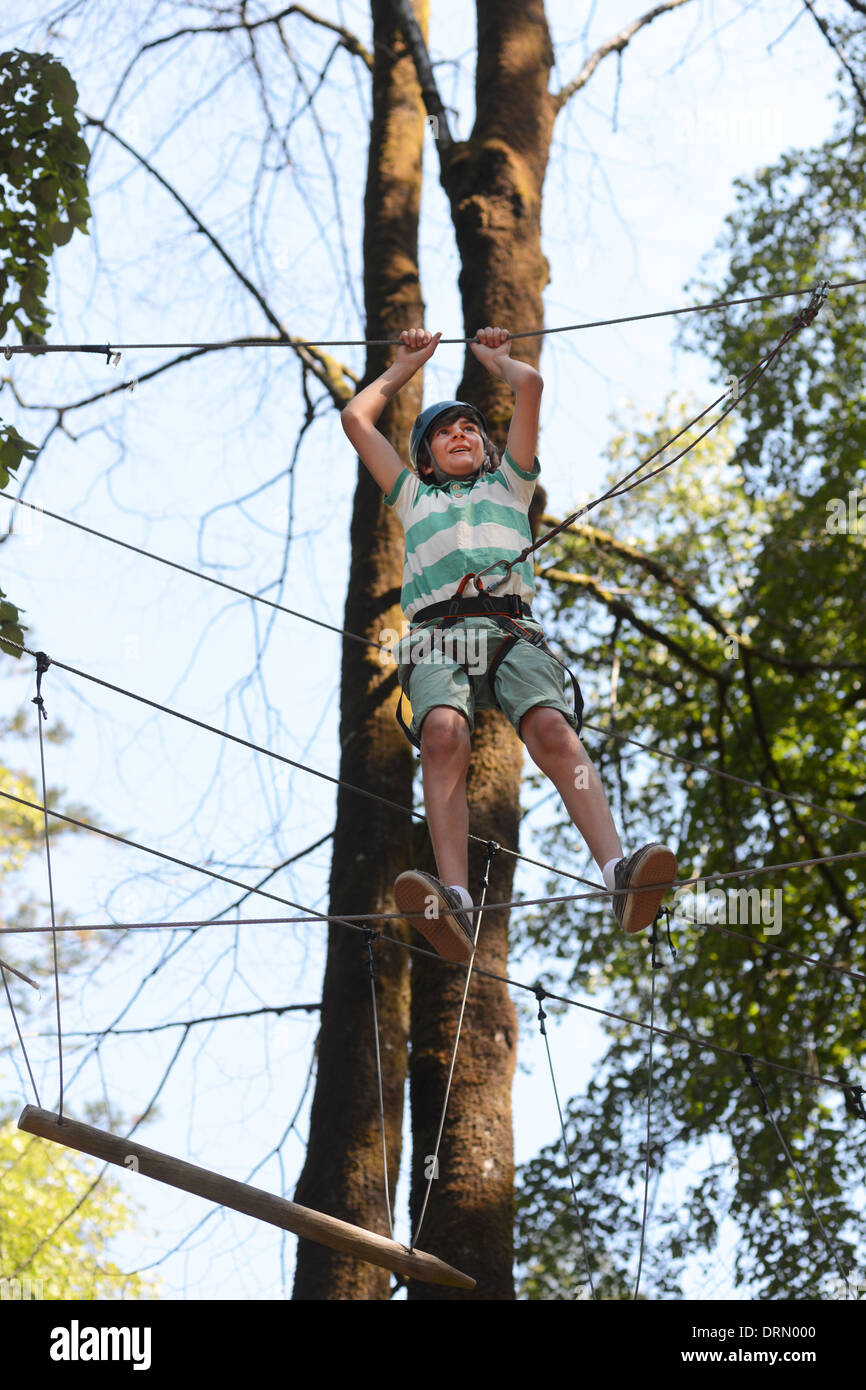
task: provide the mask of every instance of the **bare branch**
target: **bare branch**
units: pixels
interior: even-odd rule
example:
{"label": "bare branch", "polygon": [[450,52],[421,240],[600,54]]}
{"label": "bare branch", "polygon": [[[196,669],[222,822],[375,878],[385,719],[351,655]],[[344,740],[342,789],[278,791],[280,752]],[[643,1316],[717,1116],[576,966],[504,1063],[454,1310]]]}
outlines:
{"label": "bare branch", "polygon": [[552,583],[562,583],[582,589],[605,605],[611,613],[624,619],[640,632],[652,640],[661,644],[686,666],[708,679],[722,686],[730,684],[731,677],[724,671],[712,668],[696,658],[688,649],[665,632],[640,618],[632,607],[589,575],[570,573],[553,567],[546,569],[539,569],[538,573]]}
{"label": "bare branch", "polygon": [[279,340],[291,344],[296,354],[325,388],[338,410],[342,409],[355,390],[346,384],[351,377],[346,368],[321,350],[301,345],[302,339],[295,340],[288,332],[261,292],[240,268],[216,236],[202,221],[182,196],[149,161],[103,121],[83,113],[86,125],[99,128],[112,138],[146,169],[181,207],[199,231],[210,243],[240,282],[256,300],[269,322],[277,329]]}
{"label": "bare branch", "polygon": [[392,0],[393,11],[402,31],[413,60],[422,96],[428,115],[436,120],[436,143],[441,162],[455,143],[448,124],[446,110],[439,93],[425,40],[412,8],[411,0]]}
{"label": "bare branch", "polygon": [[273,24],[279,25],[282,20],[294,14],[298,14],[312,23],[334,32],[338,37],[338,45],[353,55],[360,57],[369,70],[373,68],[373,56],[356,35],[341,25],[314,14],[303,6],[292,4],[275,14],[253,21],[242,20],[238,23],[183,27],[170,34],[143,44],[138,55],[188,35],[226,33],[242,29],[249,33],[258,28]]}
{"label": "bare branch", "polygon": [[300,1011],[313,1012],[321,1008],[321,1002],[311,1002],[258,1008],[253,1010],[241,1011],[166,1022],[148,1027],[116,1029],[111,1027],[107,1029],[87,1032],[65,1032],[64,1037],[99,1037],[149,1034],[175,1027],[189,1028],[200,1024],[275,1014],[279,1016],[292,1011]]}
{"label": "bare branch", "polygon": [[[733,640],[754,658],[772,666],[787,670],[797,674],[818,673],[840,670],[866,671],[866,662],[845,662],[837,663],[785,657],[758,647],[747,635],[734,631],[726,621],[700,599],[684,581],[656,559],[633,546],[615,539],[611,534],[587,524],[576,524],[566,528],[567,533],[576,534],[601,550],[610,553],[627,562],[636,564],[673,592],[685,603],[700,615],[711,628],[727,640]],[[541,523],[556,525],[556,518],[543,515]]]}
{"label": "bare branch", "polygon": [[554,103],[557,111],[563,108],[571,97],[585,86],[603,59],[615,52],[620,56],[636,33],[647,26],[663,14],[670,12],[691,1],[689,0],[666,0],[666,3],[660,4],[628,25],[617,34],[604,42],[589,56],[576,76],[554,96]]}
{"label": "bare branch", "polygon": [[[819,16],[815,10],[811,0],[803,0],[804,6],[812,16],[827,42],[841,62],[851,81],[864,113],[866,113],[866,93],[858,80],[857,76],[836,42],[826,21]],[[863,10],[862,6],[855,5],[854,8]]]}

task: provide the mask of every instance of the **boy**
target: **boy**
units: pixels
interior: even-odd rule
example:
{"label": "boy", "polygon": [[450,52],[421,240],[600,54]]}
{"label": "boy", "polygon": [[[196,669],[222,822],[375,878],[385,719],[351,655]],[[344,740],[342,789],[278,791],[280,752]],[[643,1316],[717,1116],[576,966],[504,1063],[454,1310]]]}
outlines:
{"label": "boy", "polygon": [[[346,434],[404,526],[406,545],[402,605],[410,624],[398,674],[414,710],[410,737],[420,746],[425,808],[440,879],[414,870],[399,875],[395,888],[396,903],[444,958],[467,962],[475,949],[468,884],[468,814],[466,786],[475,708],[498,707],[507,715],[538,767],[551,779],[601,871],[621,926],[630,935],[649,926],[677,871],[677,859],[667,847],[650,843],[626,860],[600,780],[579,739],[583,701],[576,686],[574,708],[566,695],[564,669],[543,645],[543,631],[530,615],[535,576],[529,560],[509,571],[507,581],[491,595],[463,580],[498,560],[512,560],[531,539],[527,512],[540,467],[535,454],[543,381],[533,367],[510,358],[510,334],[500,327],[480,329],[470,347],[488,371],[511,386],[516,403],[501,461],[479,410],[462,402],[441,402],[418,415],[410,439],[411,472],[375,425],[386,404],[434,353],[441,336],[422,329],[404,330],[393,366],[351,400],[340,416]],[[464,660],[474,638],[474,662]]]}

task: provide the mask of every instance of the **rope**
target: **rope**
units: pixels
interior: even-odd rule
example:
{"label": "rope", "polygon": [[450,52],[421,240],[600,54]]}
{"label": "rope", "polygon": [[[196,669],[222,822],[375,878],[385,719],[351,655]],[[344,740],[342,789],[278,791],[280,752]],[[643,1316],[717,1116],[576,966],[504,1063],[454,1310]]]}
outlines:
{"label": "rope", "polygon": [[[286,606],[133,544],[0,490],[0,497],[19,506],[24,507],[88,534],[247,599],[380,651],[385,650],[384,646],[376,641]],[[714,776],[731,781],[781,800],[785,800],[861,826],[866,826],[865,820],[816,803],[807,798],[768,787],[683,756],[675,754],[585,721],[583,727],[625,743],[629,743],[657,756],[705,771]],[[587,880],[519,854],[524,861],[582,882]],[[22,652],[35,653],[9,639],[3,639]],[[516,855],[515,851],[502,847],[504,853]],[[568,526],[572,522],[567,520],[561,526]]]}
{"label": "rope", "polygon": [[685,756],[677,755],[606,728],[584,721],[583,727],[623,743],[631,744],[643,750],[668,760],[681,763],[690,769],[695,768],[725,780],[731,781],[753,790],[758,790],[767,793],[777,799],[786,800],[858,825],[866,826],[866,820],[818,804],[801,796],[766,787],[759,783],[748,780]]}
{"label": "rope", "polygon": [[[244,890],[245,894],[263,896],[306,915],[295,917],[238,919],[232,921],[231,926],[333,922],[359,929],[357,922],[403,920],[401,913],[357,914],[332,915],[314,912],[295,902],[157,849],[56,811],[49,809],[48,813],[56,818],[172,863]],[[685,887],[711,879],[720,881],[797,868],[811,867],[827,862],[846,861],[866,857],[866,850],[773,865],[765,865],[714,874],[704,871],[699,875],[670,886]],[[644,889],[619,890],[597,889],[584,893],[532,899],[520,899],[489,905],[493,911],[607,898],[626,891],[654,891],[649,884]],[[752,946],[785,953],[816,967],[864,980],[866,975],[852,969],[804,956],[772,943],[745,937],[711,923],[705,923],[710,928],[747,941]],[[86,924],[86,930],[178,930],[197,929],[213,923],[194,919],[189,921],[121,924],[116,923]],[[49,927],[2,926],[0,934],[25,934],[54,929]],[[32,803],[0,789],[0,797],[33,810],[45,810],[42,805]],[[81,931],[81,924],[57,925],[56,931]],[[410,950],[420,949],[384,936],[382,938]]]}
{"label": "rope", "polygon": [[384,1190],[390,1238],[394,1241],[394,1229],[389,1186],[387,1149],[380,1047],[373,952],[372,945],[377,933],[367,927],[365,931],[365,943],[367,948],[374,1031],[375,1054],[377,1077],[379,1112],[383,1159]]}
{"label": "rope", "polygon": [[[0,497],[149,559],[238,595],[380,651],[385,650],[383,644],[288,607],[140,547],[0,490]],[[866,820],[815,803],[807,798],[764,786],[683,756],[674,754],[585,721],[583,727],[637,747],[657,756],[708,772],[713,775],[762,792],[777,799],[789,801],[852,823],[866,826]],[[584,882],[588,881],[503,847],[503,851],[549,871]],[[3,639],[20,651],[36,656],[31,650],[9,639]],[[572,518],[558,525],[550,535],[572,524]],[[482,844],[481,837],[475,837]]]}
{"label": "rope", "polygon": [[774,1114],[769,1105],[761,1083],[754,1070],[753,1059],[750,1054],[743,1054],[743,1060],[748,1080],[758,1091],[763,1112],[771,1121],[786,1156],[793,1170],[819,1228],[828,1252],[835,1263],[845,1285],[847,1295],[851,1297],[851,1288],[847,1277],[839,1259],[835,1245],[831,1240],[814,1205],[788,1146],[780,1130]]}
{"label": "rope", "polygon": [[39,504],[35,504],[0,490],[0,497],[21,506],[134,553],[275,610],[303,620],[347,638],[382,650],[381,644],[291,608],[178,562],[86,525],[74,519],[53,512]]}
{"label": "rope", "polygon": [[44,827],[53,952],[59,1076],[59,1091],[58,1116],[62,1121],[63,1115],[64,1080],[61,1014],[56,922],[48,820],[47,793],[42,722],[48,718],[41,692],[42,678],[51,663],[50,658],[42,651],[36,655],[36,695],[32,701],[37,706],[37,724],[39,739]]}
{"label": "rope", "polygon": [[[49,809],[52,816],[223,882],[286,905],[298,908],[307,915],[301,917],[254,919],[270,925],[298,922],[336,923],[357,931],[364,931],[361,922],[402,919],[399,913],[360,914],[355,917],[319,913],[264,890],[229,878],[216,872]],[[851,1084],[783,1064],[761,1057],[759,1061],[772,1068],[814,1083],[818,1082],[848,1094],[854,1089]],[[547,992],[546,998],[639,1028],[649,1028],[642,1021],[567,997]],[[655,1033],[740,1059],[746,1054],[717,1044],[697,1035],[656,1027]],[[491,911],[549,903],[574,901],[613,896],[605,889],[566,897],[514,901],[487,905]],[[435,953],[377,932],[379,939],[401,949],[423,955],[445,967],[461,969],[460,964],[449,962]],[[536,986],[475,966],[476,972],[492,980],[533,993]],[[825,858],[771,866],[744,872],[760,872],[821,864]],[[32,809],[44,809],[1,790],[0,796]],[[829,857],[834,860],[848,860],[866,857],[866,850]],[[50,928],[4,928],[0,931],[12,934]],[[138,924],[145,928],[158,930],[170,924]],[[743,871],[715,876],[719,878],[738,877]],[[57,930],[81,930],[81,925],[62,927]],[[206,925],[201,923],[183,923],[183,927]],[[242,925],[244,921],[233,921],[225,925]],[[109,930],[118,930],[117,924],[108,924]],[[466,910],[473,916],[479,909]],[[778,949],[768,942],[769,949]],[[692,878],[688,883],[700,881]]]}
{"label": "rope", "polygon": [[651,1004],[648,1049],[648,1077],[645,1155],[644,1194],[638,1264],[632,1301],[637,1301],[645,1246],[645,1236],[647,1220],[650,1160],[650,1134],[653,1072],[653,1056],[656,971],[661,963],[657,960],[658,932],[658,923],[664,909],[660,908],[652,924],[651,945]]}
{"label": "rope", "polygon": [[[0,973],[2,973],[4,988],[15,1028],[22,1051],[27,1069],[36,1099],[37,1107],[42,1108],[38,1089],[27,1051],[22,1032],[18,1022],[17,1015],[10,991],[7,979],[7,969],[13,969],[0,961]],[[12,972],[18,974],[17,970]]]}
{"label": "rope", "polygon": [[466,973],[466,978],[460,1008],[435,1146],[433,1154],[424,1158],[430,1170],[420,1216],[410,1246],[411,1250],[415,1248],[424,1222],[433,1182],[438,1174],[438,1157],[444,1126],[469,986],[471,981],[484,906],[489,884],[489,872],[493,857],[500,847],[492,839],[487,844],[481,879],[481,894],[476,916],[472,955]]}
{"label": "rope", "polygon": [[[198,342],[169,342],[98,344],[47,344],[43,343],[4,345],[3,350],[7,361],[15,354],[30,353],[35,354],[64,352],[94,354],[106,357],[106,365],[119,365],[118,354],[123,351],[166,350],[214,350],[238,347],[308,348],[400,346],[400,339],[348,339],[314,340],[295,338],[288,334],[278,337],[250,337]],[[512,333],[511,339],[549,336],[559,333],[572,332],[732,307],[812,293],[809,286],[728,299],[721,299],[700,304],[547,328],[538,328]],[[827,283],[827,290],[848,289],[866,284],[864,278]],[[460,345],[477,341],[474,336],[441,338],[441,344]]]}
{"label": "rope", "polygon": [[[423,813],[290,758],[171,708],[158,702],[68,665],[53,658],[48,658],[51,664],[60,669],[106,688],[221,737],[341,787],[423,822],[426,818]],[[503,852],[548,871],[587,885],[596,891],[590,894],[570,895],[522,901],[519,905],[566,902],[584,897],[605,896],[610,890],[600,888],[593,881],[547,864],[506,848]],[[711,874],[714,881],[751,876],[757,873],[772,872],[788,868],[805,867],[821,863],[829,863],[860,857],[864,852],[860,851],[847,854],[824,856],[777,865],[763,865],[734,871]],[[709,875],[699,874],[690,879],[676,882],[670,886],[676,888],[688,886],[699,882]],[[8,638],[3,640],[20,651],[36,656],[30,649]],[[98,833],[109,834],[83,822],[60,816],[71,823],[81,825]],[[29,807],[33,805],[4,791],[0,795]],[[399,917],[397,913],[372,915],[369,920]],[[113,836],[122,842],[131,844],[138,848],[148,848],[117,836]],[[250,886],[231,879],[225,881],[249,890]],[[469,838],[479,843],[486,843],[482,838],[470,832]],[[187,867],[198,868],[181,860],[173,860]],[[292,906],[298,905],[279,898],[277,900]],[[512,903],[495,905],[501,907],[516,905]],[[627,891],[652,891],[648,888]],[[619,892],[627,890],[613,890]]]}
{"label": "rope", "polygon": [[559,1097],[545,1022],[547,1016],[544,1010],[542,1001],[547,996],[545,988],[539,984],[534,991],[538,1004],[538,1018],[541,1035],[544,1039],[551,1078],[559,1119],[563,1145],[571,1188],[572,1196],[592,1300],[597,1298],[595,1291],[579,1204],[564,1120]]}
{"label": "rope", "polygon": [[[162,931],[198,930],[207,925],[256,926],[313,923],[336,921],[352,924],[361,920],[399,920],[397,913],[347,915],[329,918],[326,914],[319,916],[304,916],[232,919],[228,924],[209,920],[193,919],[179,921],[161,920],[156,922],[61,924],[56,928],[58,932],[127,931],[141,930]],[[866,974],[848,967],[841,966],[785,948],[774,942],[758,940],[711,922],[700,925],[763,950],[781,953],[807,965],[866,982]],[[51,927],[29,926],[1,926],[0,934],[31,934],[51,931]],[[508,904],[497,905],[501,909],[548,904],[550,899],[520,899]],[[574,901],[579,897],[603,897],[600,890],[597,894],[575,895]],[[189,864],[196,872],[205,872],[198,865]],[[160,853],[148,848],[151,853]]]}
{"label": "rope", "polygon": [[[209,732],[317,777],[426,823],[425,814],[337,777],[273,751],[155,701],[64,663],[52,657],[50,662],[57,668],[189,723]],[[502,852],[553,873],[558,873],[575,881],[593,887],[597,886],[593,881],[565,870],[557,870],[551,866],[513,850],[502,847]],[[35,652],[5,636],[3,642],[21,652],[36,656]],[[470,832],[468,837],[477,843],[486,844],[484,838]]]}
{"label": "rope", "polygon": [[[730,395],[730,388],[614,484],[603,494],[587,503],[527,546],[511,561],[497,560],[472,576],[479,591],[483,588],[478,582],[482,576],[504,565],[504,574],[494,585],[488,585],[488,592],[493,593],[505,583],[514,568],[577,520],[605,501],[625,494],[678,462],[724,420],[762,377],[779,353],[800,329],[812,323],[827,297],[828,284],[825,280],[812,292],[809,305],[794,317],[791,324],[775,346],[738,380],[737,393],[720,416],[675,456],[640,478],[634,476],[660,455]],[[754,378],[743,386],[748,377]]]}
{"label": "rope", "polygon": [[[94,825],[0,790],[0,797],[30,809],[47,810],[49,815],[76,826],[242,889],[247,893],[260,895],[309,915],[297,918],[261,919],[266,922],[346,922],[404,920],[404,914],[393,912],[331,915],[312,911],[290,900]],[[671,890],[691,886],[710,880],[718,882],[801,868],[866,858],[866,849],[776,864],[751,866],[735,870],[715,872],[704,870],[691,878],[672,881]],[[659,885],[645,885],[639,888],[610,889],[593,886],[592,891],[576,894],[514,899],[489,905],[491,910],[508,910],[533,906],[552,905],[611,897],[628,893],[653,892]],[[131,926],[156,930],[173,926],[177,929],[211,924],[194,920],[181,923],[138,923]],[[52,929],[47,927],[13,927],[0,927],[0,933],[21,934]],[[86,929],[124,930],[126,924],[108,923]],[[751,939],[750,944],[773,950],[783,948]],[[862,979],[866,978],[855,971],[839,967],[826,966]],[[80,925],[57,926],[56,930],[83,930]],[[475,916],[480,908],[466,909],[467,915]],[[242,921],[233,921],[229,925],[241,925]],[[814,965],[826,964],[815,959]]]}

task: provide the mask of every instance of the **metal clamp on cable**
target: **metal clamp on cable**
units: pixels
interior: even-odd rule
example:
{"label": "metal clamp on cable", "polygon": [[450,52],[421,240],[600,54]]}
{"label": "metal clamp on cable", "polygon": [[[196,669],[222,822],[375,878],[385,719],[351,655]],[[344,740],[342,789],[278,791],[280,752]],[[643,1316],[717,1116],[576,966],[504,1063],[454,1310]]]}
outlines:
{"label": "metal clamp on cable", "polygon": [[812,292],[808,305],[792,318],[792,326],[798,330],[811,324],[827,300],[829,285],[829,281],[824,279]]}
{"label": "metal clamp on cable", "polygon": [[760,1099],[762,1110],[765,1116],[770,1117],[770,1113],[767,1101],[763,1089],[754,1069],[753,1059],[751,1054],[742,1054],[742,1058],[745,1068],[748,1081],[757,1089]]}
{"label": "metal clamp on cable", "polygon": [[36,695],[32,701],[36,706],[43,719],[47,719],[47,713],[45,709],[41,689],[42,678],[45,673],[51,664],[51,659],[46,653],[40,651],[35,654],[36,658],[36,676],[37,680],[36,691]]}

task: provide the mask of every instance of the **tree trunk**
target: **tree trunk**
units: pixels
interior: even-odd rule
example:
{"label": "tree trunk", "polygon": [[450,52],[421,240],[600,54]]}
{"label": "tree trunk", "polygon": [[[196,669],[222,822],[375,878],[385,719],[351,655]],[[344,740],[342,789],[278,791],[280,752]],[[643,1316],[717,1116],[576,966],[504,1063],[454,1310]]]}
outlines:
{"label": "tree trunk", "polygon": [[[306,1160],[295,1194],[296,1201],[381,1233],[387,1233],[371,1000],[364,938],[336,925],[329,930],[316,1084]],[[392,19],[389,0],[373,0],[375,58],[364,237],[366,336],[395,339],[404,327],[423,322],[417,254],[424,114],[413,66]],[[344,640],[341,694],[341,778],[407,806],[412,802],[413,753],[393,717],[398,694],[395,668],[383,666],[375,649]],[[393,881],[410,862],[411,819],[339,788],[330,889],[330,913],[394,912]],[[352,555],[344,627],[380,642],[384,628],[401,629],[402,528],[382,503],[381,492],[360,463],[351,530]],[[399,1169],[408,1036],[409,988],[407,952],[382,943],[374,946],[391,1195]],[[304,1240],[300,1241],[293,1298],[309,1300],[388,1299],[388,1273]],[[401,453],[421,403],[420,373],[388,407],[379,426]],[[393,359],[394,348],[368,350],[365,384],[381,374]],[[418,19],[426,29],[426,3],[418,5]]]}
{"label": "tree trunk", "polygon": [[[553,53],[542,0],[477,0],[478,50],[475,127],[469,141],[453,146],[441,178],[450,202],[461,261],[460,283],[466,336],[486,325],[523,326],[543,324],[542,292],[549,274],[540,243],[542,192],[555,112],[547,87]],[[412,1282],[409,1299],[513,1299],[513,1153],[511,1087],[516,1058],[517,1021],[507,987],[475,975],[471,986],[440,1155],[420,1244],[477,1279],[473,1294]],[[411,1088],[413,1123],[412,1211],[416,1222],[426,1186],[425,1170],[434,1147],[464,976],[418,957],[413,963]],[[476,722],[469,782],[470,825],[474,834],[517,848],[522,745],[499,712],[481,714]],[[489,420],[497,443],[503,447],[514,399],[506,384],[494,381],[469,352],[458,396],[478,404]],[[501,975],[507,969],[508,913],[484,914],[476,963]],[[500,852],[493,860],[488,900],[510,900],[515,860]],[[533,338],[515,342],[512,354],[537,366],[541,340]],[[473,847],[471,888],[477,901],[482,846]]]}

